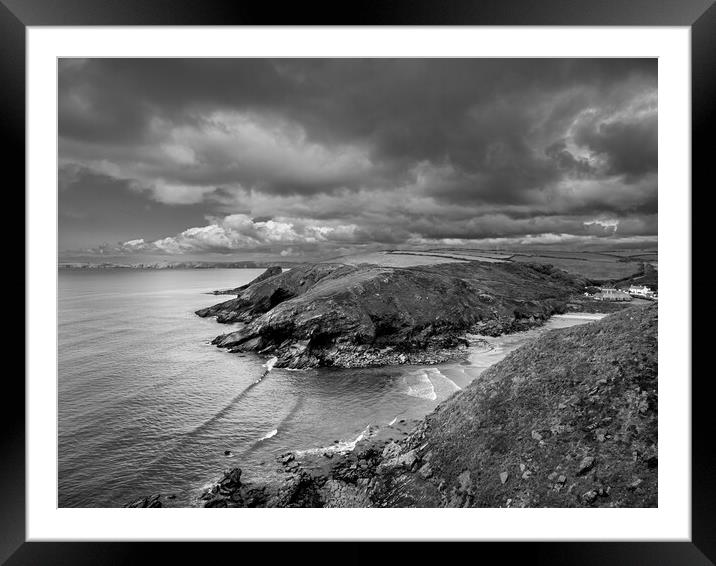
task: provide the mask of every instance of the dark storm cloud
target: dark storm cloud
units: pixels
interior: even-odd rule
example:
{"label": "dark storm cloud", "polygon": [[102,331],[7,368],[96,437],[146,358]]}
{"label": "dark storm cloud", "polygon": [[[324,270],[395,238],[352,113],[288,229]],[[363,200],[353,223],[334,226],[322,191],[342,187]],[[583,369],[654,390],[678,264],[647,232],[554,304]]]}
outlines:
{"label": "dark storm cloud", "polygon": [[600,124],[596,126],[581,128],[576,132],[575,141],[579,144],[589,148],[594,153],[605,156],[608,162],[608,172],[614,174],[623,174],[631,178],[638,178],[645,174],[656,171],[658,163],[657,147],[655,142],[657,138],[657,123],[656,116],[646,120],[635,122],[626,122],[618,121]]}
{"label": "dark storm cloud", "polygon": [[578,158],[568,151],[565,140],[560,140],[548,146],[545,150],[545,154],[555,162],[559,170],[574,174],[579,177],[586,177],[594,174],[594,169],[589,160],[585,158]]}
{"label": "dark storm cloud", "polygon": [[[599,59],[363,59],[96,59],[59,61],[60,172],[85,169],[116,187],[118,197],[152,202],[158,210],[191,208],[218,219],[213,223],[184,224],[204,231],[188,234],[166,227],[164,234],[190,247],[197,237],[232,249],[271,240],[316,245],[330,241],[401,243],[412,238],[476,238],[548,233],[602,235],[593,219],[626,220],[627,214],[647,218],[656,213],[657,135],[656,60]],[[249,237],[221,220],[222,215],[254,218]],[[137,236],[155,238],[156,230],[137,230]],[[456,209],[473,219],[456,218]],[[64,191],[59,199],[70,199],[71,191]]]}

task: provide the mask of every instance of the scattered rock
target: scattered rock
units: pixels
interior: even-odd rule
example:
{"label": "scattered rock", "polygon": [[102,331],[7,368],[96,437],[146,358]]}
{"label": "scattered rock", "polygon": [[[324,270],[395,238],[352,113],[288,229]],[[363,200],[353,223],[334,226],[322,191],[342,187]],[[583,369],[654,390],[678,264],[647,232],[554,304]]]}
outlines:
{"label": "scattered rock", "polygon": [[411,450],[406,453],[399,456],[396,463],[399,466],[403,466],[409,469],[417,462],[418,458],[416,450]]}
{"label": "scattered rock", "polygon": [[651,445],[647,450],[643,456],[643,461],[647,464],[649,468],[654,468],[658,466],[658,453],[656,445]]}
{"label": "scattered rock", "polygon": [[155,494],[153,495],[139,498],[127,504],[123,507],[127,508],[161,508],[162,506],[160,499],[161,494]]}
{"label": "scattered rock", "polygon": [[429,463],[425,463],[418,471],[419,474],[423,477],[427,479],[428,479],[433,476],[433,471]]}
{"label": "scattered rock", "polygon": [[643,482],[642,478],[637,478],[632,482],[628,485],[628,489],[633,490],[637,489]]}
{"label": "scattered rock", "polygon": [[509,477],[509,473],[506,471],[502,472],[501,472],[499,476],[500,478],[501,484],[505,484],[507,481]]}
{"label": "scattered rock", "polygon": [[281,463],[285,465],[295,460],[295,455],[292,453],[285,453],[287,454],[280,455],[278,458],[280,462]]}
{"label": "scattered rock", "polygon": [[390,459],[395,457],[399,455],[401,451],[401,448],[399,444],[393,441],[392,441],[384,447],[382,454],[383,459]]}
{"label": "scattered rock", "polygon": [[579,465],[577,475],[579,476],[585,474],[593,468],[595,464],[595,458],[591,456],[586,456],[588,457],[583,458]]}
{"label": "scattered rock", "polygon": [[596,490],[592,489],[582,494],[582,500],[586,503],[591,505],[591,504],[595,502],[598,496],[598,492]]}
{"label": "scattered rock", "polygon": [[232,469],[225,474],[224,478],[220,481],[220,485],[225,486],[236,486],[241,485],[241,480],[242,470],[238,467]]}
{"label": "scattered rock", "polygon": [[470,471],[465,469],[458,477],[459,487],[460,491],[466,492],[470,490],[471,486],[470,477]]}

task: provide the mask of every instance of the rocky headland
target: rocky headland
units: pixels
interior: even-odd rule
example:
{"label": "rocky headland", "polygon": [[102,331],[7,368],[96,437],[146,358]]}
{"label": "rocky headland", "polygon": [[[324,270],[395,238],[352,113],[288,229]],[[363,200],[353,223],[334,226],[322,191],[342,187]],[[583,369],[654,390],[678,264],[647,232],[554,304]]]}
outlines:
{"label": "rocky headland", "polygon": [[360,367],[407,363],[421,364],[442,362],[459,356],[467,350],[467,334],[497,335],[540,325],[553,314],[565,311],[570,296],[581,291],[587,281],[547,265],[503,262],[457,261],[435,265],[417,265],[401,267],[368,264],[322,263],[300,265],[282,273],[276,268],[244,286],[231,290],[237,297],[196,312],[201,317],[215,316],[219,323],[244,323],[238,330],[216,337],[213,343],[232,352],[253,352],[277,358],[276,367],[303,368],[323,366]]}
{"label": "rocky headland", "polygon": [[[532,343],[519,348],[441,404],[423,420],[372,431],[350,452],[303,455],[288,452],[277,459],[284,479],[267,483],[246,481],[238,467],[229,471],[200,498],[205,507],[652,507],[657,505],[658,454],[657,449],[657,305],[629,308],[593,323],[546,333]],[[150,500],[139,500],[140,506],[152,506]]]}
{"label": "rocky headland", "polygon": [[232,289],[218,290],[213,291],[213,295],[239,295],[250,286],[261,282],[265,280],[281,274],[283,270],[280,266],[270,266],[260,275],[250,282]]}

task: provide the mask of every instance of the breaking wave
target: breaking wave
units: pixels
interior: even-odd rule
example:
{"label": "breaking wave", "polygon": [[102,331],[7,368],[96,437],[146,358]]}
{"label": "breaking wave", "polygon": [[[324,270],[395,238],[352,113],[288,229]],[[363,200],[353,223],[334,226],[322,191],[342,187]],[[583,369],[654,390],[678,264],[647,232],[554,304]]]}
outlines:
{"label": "breaking wave", "polygon": [[451,379],[444,375],[441,371],[436,368],[430,368],[429,370],[432,376],[440,378],[447,386],[447,387],[453,391],[458,391],[463,389],[458,385]]}
{"label": "breaking wave", "polygon": [[356,438],[350,441],[346,441],[342,440],[337,443],[324,447],[313,448],[304,450],[299,450],[295,452],[297,456],[308,455],[312,455],[326,453],[342,453],[351,452],[361,440],[370,436],[371,431],[371,427],[369,424]]}
{"label": "breaking wave", "polygon": [[260,438],[259,441],[263,441],[273,437],[277,435],[278,433],[278,429],[273,429]]}
{"label": "breaking wave", "polygon": [[252,383],[255,385],[261,382],[271,371],[275,365],[278,360],[278,357],[271,357],[263,366],[266,370]]}
{"label": "breaking wave", "polygon": [[264,364],[264,368],[265,367],[267,372],[270,372],[273,368],[278,360],[279,359],[275,356],[271,358]]}
{"label": "breaking wave", "polygon": [[422,370],[405,377],[406,385],[408,386],[407,395],[428,400],[436,400],[437,397],[434,386],[427,374],[426,370]]}

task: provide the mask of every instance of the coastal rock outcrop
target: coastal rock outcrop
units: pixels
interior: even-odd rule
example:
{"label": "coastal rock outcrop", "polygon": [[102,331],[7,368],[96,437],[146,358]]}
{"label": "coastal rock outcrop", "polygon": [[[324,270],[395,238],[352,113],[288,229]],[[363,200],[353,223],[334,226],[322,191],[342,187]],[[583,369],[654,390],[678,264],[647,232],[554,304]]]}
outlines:
{"label": "coastal rock outcrop", "polygon": [[155,494],[153,495],[139,498],[123,506],[129,508],[162,508],[161,498],[161,494]]}
{"label": "coastal rock outcrop", "polygon": [[267,502],[267,490],[266,486],[260,486],[256,487],[244,484],[241,480],[242,472],[241,468],[234,468],[224,473],[220,481],[202,495],[202,500],[205,502],[203,507],[257,507],[264,506]]}
{"label": "coastal rock outcrop", "polygon": [[549,266],[527,264],[464,262],[449,264],[399,268],[367,264],[351,265],[336,263],[307,264],[251,283],[235,298],[196,312],[201,317],[215,316],[220,323],[245,323],[242,328],[216,338],[213,343],[234,352],[250,351],[277,357],[276,367],[300,368],[322,366],[357,367],[406,363],[438,363],[466,350],[465,332],[495,335],[536,326],[553,314],[564,310],[568,297],[584,287],[584,281]]}

